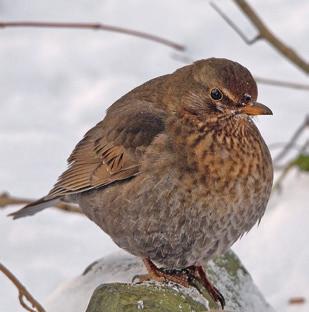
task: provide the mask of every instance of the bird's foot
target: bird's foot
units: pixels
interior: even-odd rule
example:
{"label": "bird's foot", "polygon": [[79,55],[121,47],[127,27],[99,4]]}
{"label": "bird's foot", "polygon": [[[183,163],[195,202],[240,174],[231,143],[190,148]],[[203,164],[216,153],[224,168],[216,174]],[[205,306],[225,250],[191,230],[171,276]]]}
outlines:
{"label": "bird's foot", "polygon": [[225,305],[225,300],[223,296],[219,290],[209,281],[205,272],[202,266],[192,266],[182,269],[174,269],[158,268],[149,258],[144,258],[143,261],[148,272],[148,274],[140,275],[136,275],[133,279],[134,283],[137,279],[139,284],[145,281],[154,280],[160,282],[166,282],[170,281],[183,286],[188,287],[192,286],[196,288],[202,295],[203,293],[201,287],[206,289],[209,294],[215,302],[219,302],[223,310]]}
{"label": "bird's foot", "polygon": [[194,286],[200,292],[201,292],[200,288],[194,283],[196,280],[201,283],[203,287],[204,287],[215,302],[219,302],[223,310],[226,303],[225,304],[225,299],[224,297],[218,289],[209,281],[205,272],[202,266],[192,266],[186,269],[190,271],[190,275],[194,277],[192,280],[192,277],[190,278],[191,282],[190,285]]}
{"label": "bird's foot", "polygon": [[168,281],[181,285],[185,287],[189,287],[190,285],[189,281],[189,277],[186,270],[171,270],[162,268],[158,268],[150,259],[144,257],[143,261],[148,272],[148,274],[134,276],[132,281],[135,282],[138,280],[138,283],[143,283],[141,282],[153,280],[160,282],[168,282]]}
{"label": "bird's foot", "polygon": [[186,277],[187,285],[181,284],[186,287],[193,286],[202,294],[202,291],[200,286],[204,287],[215,302],[219,302],[223,310],[225,305],[225,301],[224,297],[218,289],[209,281],[205,272],[202,266],[191,266],[180,270],[174,269],[167,269],[161,268],[160,271],[165,273],[171,276],[177,276]]}

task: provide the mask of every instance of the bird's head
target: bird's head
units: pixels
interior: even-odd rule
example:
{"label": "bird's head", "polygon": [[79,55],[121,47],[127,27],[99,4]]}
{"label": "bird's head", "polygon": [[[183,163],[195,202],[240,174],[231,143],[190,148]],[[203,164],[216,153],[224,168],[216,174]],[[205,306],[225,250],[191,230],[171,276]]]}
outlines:
{"label": "bird's head", "polygon": [[210,114],[227,116],[240,114],[249,116],[260,115],[271,115],[272,111],[264,105],[257,102],[257,86],[255,81],[250,72],[243,66],[238,63],[226,59],[216,58],[205,59],[198,61],[191,65],[186,67],[184,73],[187,77],[186,82],[182,84],[181,99],[181,108],[188,113],[202,117]]}

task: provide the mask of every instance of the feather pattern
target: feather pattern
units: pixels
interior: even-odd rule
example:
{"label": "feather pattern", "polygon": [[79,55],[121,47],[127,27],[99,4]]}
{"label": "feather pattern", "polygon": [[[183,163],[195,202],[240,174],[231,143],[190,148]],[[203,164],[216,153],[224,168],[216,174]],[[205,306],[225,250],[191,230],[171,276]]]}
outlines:
{"label": "feather pattern", "polygon": [[139,174],[140,164],[144,153],[146,149],[151,143],[154,137],[164,130],[164,115],[161,110],[155,109],[152,103],[144,101],[135,101],[128,101],[125,110],[123,106],[118,108],[117,102],[113,105],[113,109],[107,113],[106,117],[94,127],[87,132],[84,137],[77,145],[68,159],[68,169],[59,177],[57,182],[48,194],[37,201],[26,206],[16,212],[11,214],[15,219],[36,213],[50,206],[57,199],[65,198],[66,196],[105,186],[112,183],[134,177]]}
{"label": "feather pattern", "polygon": [[[156,111],[152,109],[148,102],[140,102],[139,105],[132,104],[126,112],[125,118],[120,119],[122,117],[117,110],[109,114],[104,120],[88,131],[84,137],[78,144],[68,159],[69,167],[59,178],[53,189],[49,193],[46,197],[51,198],[59,197],[80,192],[107,185],[116,181],[123,180],[136,175],[139,173],[140,161],[141,156],[136,153],[139,147],[146,142],[145,136],[150,136],[149,144],[155,135],[162,131],[164,127],[161,119]],[[114,129],[109,126],[109,122],[113,122]],[[146,123],[149,127],[144,127]],[[139,124],[135,123],[137,119]],[[119,123],[115,122],[116,118]],[[143,142],[141,145],[138,141]]]}

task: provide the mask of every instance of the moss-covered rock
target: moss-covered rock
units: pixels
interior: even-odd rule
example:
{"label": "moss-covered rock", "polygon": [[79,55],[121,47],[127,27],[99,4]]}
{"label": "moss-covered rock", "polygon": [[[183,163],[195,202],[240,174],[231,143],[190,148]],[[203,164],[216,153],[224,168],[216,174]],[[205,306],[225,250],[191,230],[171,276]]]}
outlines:
{"label": "moss-covered rock", "polygon": [[156,312],[202,312],[207,310],[204,305],[195,301],[189,296],[181,293],[175,289],[167,286],[159,286],[154,284],[138,285],[132,285],[120,283],[115,283],[111,284],[106,284],[98,287],[93,294],[86,312],[137,312],[141,311]]}
{"label": "moss-covered rock", "polygon": [[[160,311],[164,312],[185,311],[214,311],[220,307],[217,303],[213,302],[206,291],[202,295],[194,288],[185,288],[171,283],[167,284],[154,282],[135,285],[130,282],[134,275],[145,273],[144,268],[140,260],[130,255],[119,254],[105,258],[89,266],[82,275],[86,279],[96,279],[98,282],[98,275],[102,278],[100,285],[93,293],[86,312],[114,312],[149,311],[153,312]],[[207,271],[209,278],[225,297],[226,301],[226,311],[233,312],[273,312],[273,310],[267,303],[254,284],[248,272],[242,265],[237,256],[232,251],[228,251],[225,255],[203,264]]]}

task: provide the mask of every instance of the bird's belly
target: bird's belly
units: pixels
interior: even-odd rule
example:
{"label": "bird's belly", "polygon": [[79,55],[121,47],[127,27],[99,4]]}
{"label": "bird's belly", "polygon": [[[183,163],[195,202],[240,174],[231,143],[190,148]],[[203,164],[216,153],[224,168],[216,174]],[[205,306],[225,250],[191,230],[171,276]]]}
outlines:
{"label": "bird's belly", "polygon": [[[80,196],[79,202],[86,215],[101,227],[120,247],[137,256],[148,257],[166,267],[181,268],[194,264],[203,257],[210,258],[215,255],[223,252],[241,235],[250,229],[263,214],[266,204],[262,201],[250,189],[250,185],[255,181],[232,180],[228,186],[231,192],[219,194],[216,189],[209,191],[200,186],[189,185],[194,182],[195,177],[181,176],[177,173],[168,171],[164,174],[141,175],[129,181],[118,183],[104,189],[87,192]],[[228,195],[232,192],[236,193],[233,199]],[[245,190],[246,196],[241,195]]]}

